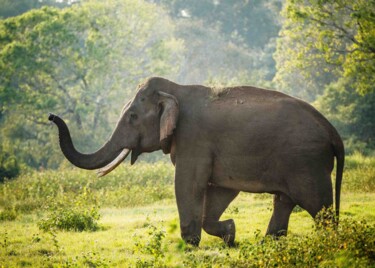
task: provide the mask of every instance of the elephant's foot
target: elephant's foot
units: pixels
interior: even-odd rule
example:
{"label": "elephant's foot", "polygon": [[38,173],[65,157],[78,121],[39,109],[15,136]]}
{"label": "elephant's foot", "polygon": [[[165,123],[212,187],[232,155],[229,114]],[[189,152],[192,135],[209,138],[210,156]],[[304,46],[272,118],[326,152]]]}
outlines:
{"label": "elephant's foot", "polygon": [[269,236],[277,240],[278,239],[283,236],[287,236],[287,230],[267,230],[266,236]]}
{"label": "elephant's foot", "polygon": [[231,219],[221,222],[227,226],[225,226],[226,230],[226,233],[222,238],[226,245],[227,245],[230,247],[236,246],[235,245],[235,236],[236,230],[234,221]]}
{"label": "elephant's foot", "polygon": [[198,247],[200,242],[201,237],[199,236],[184,236],[186,235],[182,236],[182,237],[185,242],[186,243],[196,247]]}
{"label": "elephant's foot", "polygon": [[288,226],[290,215],[292,211],[295,206],[295,204],[289,197],[284,194],[274,194],[274,209],[266,234],[272,236],[276,238],[282,236],[286,236],[287,234]]}
{"label": "elephant's foot", "polygon": [[187,225],[182,225],[181,223],[181,236],[184,241],[188,244],[195,246],[199,246],[200,241],[201,237],[201,226],[198,225],[196,221],[192,221]]}
{"label": "elephant's foot", "polygon": [[222,238],[226,245],[230,246],[231,247],[235,245],[235,236],[236,230],[234,221],[231,219],[223,221],[204,221],[203,223],[203,227],[204,229],[208,234],[216,236]]}

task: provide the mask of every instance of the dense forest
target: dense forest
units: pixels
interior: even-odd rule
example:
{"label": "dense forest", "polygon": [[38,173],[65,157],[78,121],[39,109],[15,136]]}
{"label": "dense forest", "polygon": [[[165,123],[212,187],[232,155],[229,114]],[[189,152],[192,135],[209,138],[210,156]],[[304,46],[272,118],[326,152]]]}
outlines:
{"label": "dense forest", "polygon": [[326,116],[337,128],[344,139],[347,153],[359,151],[365,154],[375,154],[375,0],[332,0],[328,1],[312,0],[305,1],[299,0],[225,0],[107,0],[56,1],[50,0],[0,0],[0,179],[17,175],[23,169],[35,169],[56,168],[67,163],[56,145],[56,129],[50,125],[47,119],[49,111],[58,113],[69,123],[77,149],[87,152],[95,151],[111,133],[123,105],[134,93],[138,84],[151,76],[161,76],[182,84],[203,84],[211,86],[252,85],[281,91],[308,101]]}

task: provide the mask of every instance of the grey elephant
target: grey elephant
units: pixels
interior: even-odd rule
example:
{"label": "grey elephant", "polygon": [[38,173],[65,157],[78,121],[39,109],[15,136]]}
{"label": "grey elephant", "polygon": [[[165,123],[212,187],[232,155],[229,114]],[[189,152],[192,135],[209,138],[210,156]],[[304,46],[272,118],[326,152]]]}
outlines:
{"label": "grey elephant", "polygon": [[232,219],[220,221],[220,217],[233,199],[242,191],[254,193],[274,193],[274,204],[273,213],[267,231],[268,235],[278,236],[286,234],[290,215],[294,207],[298,205],[307,211],[314,218],[321,209],[329,207],[333,204],[333,192],[331,178],[335,156],[337,163],[335,193],[335,211],[339,215],[340,193],[344,163],[344,148],[342,140],[334,127],[318,111],[308,104],[300,100],[279,92],[246,86],[216,89],[198,85],[180,85],[162,78],[154,77],[141,84],[134,98],[125,105],[117,124],[109,140],[97,151],[91,154],[82,154],[74,148],[68,127],[60,117],[50,114],[49,119],[58,126],[61,150],[65,156],[73,165],[85,169],[98,169],[99,175],[105,175],[115,168],[131,153],[132,165],[141,153],[162,150],[165,154],[169,154],[175,167],[175,192],[180,221],[181,236],[188,244],[199,245],[202,227],[208,234],[222,238],[229,245],[233,245],[235,237],[235,225]]}

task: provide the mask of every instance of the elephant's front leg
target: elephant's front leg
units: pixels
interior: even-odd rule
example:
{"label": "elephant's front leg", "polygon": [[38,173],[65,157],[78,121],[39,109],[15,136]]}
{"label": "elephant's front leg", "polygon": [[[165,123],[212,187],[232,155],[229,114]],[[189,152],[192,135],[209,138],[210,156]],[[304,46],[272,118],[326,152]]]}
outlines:
{"label": "elephant's front leg", "polygon": [[201,238],[202,221],[204,197],[208,181],[211,175],[211,166],[209,160],[200,159],[197,161],[192,162],[192,159],[185,159],[185,161],[177,161],[176,165],[175,184],[175,188],[176,198],[180,221],[181,235],[185,242],[193,245],[198,246]]}

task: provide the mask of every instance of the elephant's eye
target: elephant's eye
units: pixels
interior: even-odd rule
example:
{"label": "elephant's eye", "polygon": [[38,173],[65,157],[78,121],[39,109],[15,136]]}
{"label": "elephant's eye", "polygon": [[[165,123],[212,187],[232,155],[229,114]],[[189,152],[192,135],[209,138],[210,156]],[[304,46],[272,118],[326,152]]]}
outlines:
{"label": "elephant's eye", "polygon": [[132,120],[136,120],[138,118],[137,114],[133,113],[130,115],[130,119]]}

